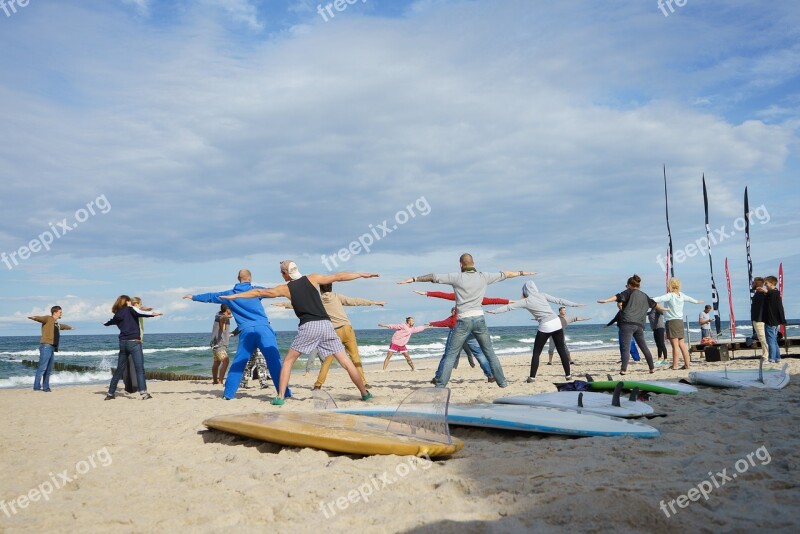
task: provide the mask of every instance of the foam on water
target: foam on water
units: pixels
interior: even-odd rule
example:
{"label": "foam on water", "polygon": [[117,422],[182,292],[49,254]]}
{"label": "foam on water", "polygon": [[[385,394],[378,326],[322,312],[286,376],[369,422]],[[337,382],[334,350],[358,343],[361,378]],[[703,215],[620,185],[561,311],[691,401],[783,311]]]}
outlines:
{"label": "foam on water", "polygon": [[[59,385],[59,386],[94,383],[101,382],[107,382],[111,379],[111,375],[110,371],[101,371],[82,373],[64,371],[51,374],[50,381],[51,386]],[[12,376],[8,378],[0,379],[0,389],[11,388],[33,387],[34,379],[34,375],[28,375],[26,376]]]}

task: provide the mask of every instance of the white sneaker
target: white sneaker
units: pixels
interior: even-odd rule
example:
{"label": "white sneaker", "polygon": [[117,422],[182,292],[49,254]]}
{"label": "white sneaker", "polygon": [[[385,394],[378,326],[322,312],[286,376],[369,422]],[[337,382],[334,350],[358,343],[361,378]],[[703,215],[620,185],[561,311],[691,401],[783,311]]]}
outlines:
{"label": "white sneaker", "polygon": [[526,379],[526,383],[534,383],[535,381],[535,377],[530,377],[530,376]]}

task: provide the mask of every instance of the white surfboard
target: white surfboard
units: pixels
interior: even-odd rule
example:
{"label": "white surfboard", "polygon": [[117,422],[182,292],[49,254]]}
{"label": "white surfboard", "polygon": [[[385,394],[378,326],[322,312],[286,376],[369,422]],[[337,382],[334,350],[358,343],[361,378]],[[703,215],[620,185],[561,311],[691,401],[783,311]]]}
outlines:
{"label": "white surfboard", "polygon": [[749,387],[773,389],[780,389],[788,385],[790,379],[787,370],[789,364],[785,364],[782,370],[772,369],[763,370],[759,369],[738,369],[714,371],[690,372],[689,379],[692,383],[718,387],[740,388]]}
{"label": "white surfboard", "polygon": [[[448,424],[479,427],[572,436],[630,436],[644,438],[653,438],[659,436],[658,430],[646,424],[630,420],[587,412],[538,406],[492,404],[449,405],[447,415]],[[336,412],[381,417],[393,417],[398,406],[367,406],[337,409]],[[403,406],[403,412],[417,417],[424,417],[434,411],[425,405]]]}
{"label": "white surfboard", "polygon": [[[512,396],[495,399],[493,403],[506,404],[553,407],[601,414],[615,417],[630,418],[641,417],[652,414],[655,410],[649,405],[638,400],[631,401],[627,396],[620,396],[619,401],[620,406],[614,406],[612,402],[614,396],[604,393],[567,391],[519,396]],[[582,407],[579,404],[579,396],[581,400]]]}

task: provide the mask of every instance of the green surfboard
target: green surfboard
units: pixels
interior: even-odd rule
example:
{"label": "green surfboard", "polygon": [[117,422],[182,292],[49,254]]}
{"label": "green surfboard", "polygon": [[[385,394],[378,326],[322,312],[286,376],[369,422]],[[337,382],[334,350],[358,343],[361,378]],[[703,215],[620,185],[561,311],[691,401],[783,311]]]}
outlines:
{"label": "green surfboard", "polygon": [[591,391],[604,391],[609,390],[613,391],[619,382],[623,382],[623,390],[630,390],[637,388],[643,392],[647,392],[669,394],[675,395],[693,393],[697,391],[695,387],[690,385],[675,382],[657,381],[594,381],[589,383]]}

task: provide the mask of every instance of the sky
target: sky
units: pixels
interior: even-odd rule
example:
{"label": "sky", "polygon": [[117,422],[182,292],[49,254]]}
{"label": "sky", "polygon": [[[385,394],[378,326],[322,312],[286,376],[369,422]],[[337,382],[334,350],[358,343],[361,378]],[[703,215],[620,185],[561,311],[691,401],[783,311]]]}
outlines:
{"label": "sky", "polygon": [[[599,324],[614,316],[615,306],[594,303],[622,290],[628,277],[638,272],[649,295],[664,294],[663,258],[667,247],[663,173],[666,166],[671,230],[676,255],[674,267],[687,295],[710,301],[711,285],[703,213],[702,176],[708,187],[713,266],[723,320],[729,316],[724,261],[728,257],[736,317],[749,320],[748,281],[743,223],[745,186],[749,193],[751,250],[755,275],[775,274],[783,263],[787,317],[800,318],[800,243],[798,131],[800,124],[800,8],[794,2],[717,0],[660,3],[656,0],[585,1],[353,0],[335,5],[314,1],[199,0],[31,0],[23,7],[6,0],[0,11],[0,176],[2,180],[0,250],[0,335],[37,335],[39,328],[25,317],[46,314],[55,303],[64,308],[63,320],[82,334],[116,334],[103,325],[118,294],[137,296],[166,315],[147,324],[150,332],[209,332],[216,306],[181,300],[183,295],[231,288],[241,267],[252,269],[254,282],[268,287],[282,282],[277,263],[294,258],[303,274],[343,270],[377,272],[380,278],[336,284],[336,292],[388,302],[385,307],[351,308],[348,315],[357,329],[414,316],[418,323],[446,318],[450,303],[415,295],[412,290],[448,290],[432,284],[396,285],[409,276],[457,271],[459,254],[471,252],[480,271],[530,270],[542,291],[588,305],[577,313]],[[276,330],[295,330],[296,317],[263,301]],[[487,296],[519,298],[523,278],[491,285]],[[488,318],[489,325],[532,325],[529,314],[521,311]],[[694,321],[701,307],[687,308]]]}

